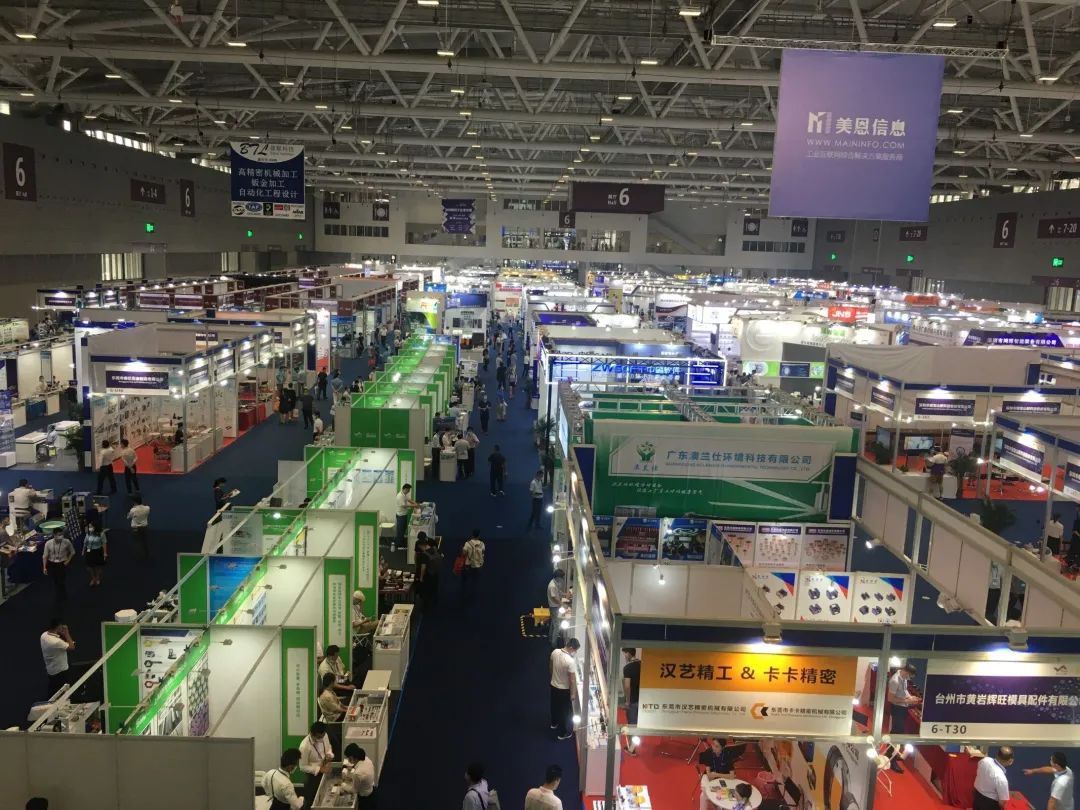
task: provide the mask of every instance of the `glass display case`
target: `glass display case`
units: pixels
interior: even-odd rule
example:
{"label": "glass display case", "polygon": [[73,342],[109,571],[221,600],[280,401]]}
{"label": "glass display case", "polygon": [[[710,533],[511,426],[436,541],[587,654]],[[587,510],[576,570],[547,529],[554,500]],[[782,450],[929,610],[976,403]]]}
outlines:
{"label": "glass display case", "polygon": [[390,701],[390,691],[381,689],[375,690],[365,690],[359,689],[354,691],[342,723],[342,748],[354,742],[364,750],[366,755],[374,763],[377,784],[385,756],[388,743],[388,724]]}
{"label": "glass display case", "polygon": [[400,690],[408,667],[413,604],[396,604],[391,611],[383,615],[378,624],[373,641],[373,660],[372,669],[390,671],[390,689]]}

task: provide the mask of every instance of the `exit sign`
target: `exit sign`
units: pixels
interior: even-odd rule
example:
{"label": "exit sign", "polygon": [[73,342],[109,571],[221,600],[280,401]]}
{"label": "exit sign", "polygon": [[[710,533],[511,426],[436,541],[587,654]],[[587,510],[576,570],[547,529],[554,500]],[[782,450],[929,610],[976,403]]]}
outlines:
{"label": "exit sign", "polygon": [[1055,268],[1060,268],[1064,266],[1065,262],[1064,257],[1053,257],[1051,261],[1051,266]]}

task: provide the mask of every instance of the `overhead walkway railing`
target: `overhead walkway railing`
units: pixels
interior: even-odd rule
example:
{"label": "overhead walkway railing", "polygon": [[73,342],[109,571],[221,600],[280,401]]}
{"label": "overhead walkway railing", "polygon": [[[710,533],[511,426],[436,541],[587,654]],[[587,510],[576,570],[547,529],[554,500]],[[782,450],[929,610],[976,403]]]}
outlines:
{"label": "overhead walkway railing", "polygon": [[[869,543],[883,546],[906,563],[912,573],[930,582],[942,595],[939,603],[945,610],[962,610],[982,625],[1005,626],[1009,599],[1014,579],[1025,583],[1022,626],[1033,629],[1080,629],[1080,583],[1067,579],[1032,552],[1019,548],[933,497],[915,488],[900,476],[859,457],[855,503],[856,524],[870,537]],[[986,615],[991,584],[1001,592],[994,615]],[[999,579],[993,573],[991,566],[996,566]]]}

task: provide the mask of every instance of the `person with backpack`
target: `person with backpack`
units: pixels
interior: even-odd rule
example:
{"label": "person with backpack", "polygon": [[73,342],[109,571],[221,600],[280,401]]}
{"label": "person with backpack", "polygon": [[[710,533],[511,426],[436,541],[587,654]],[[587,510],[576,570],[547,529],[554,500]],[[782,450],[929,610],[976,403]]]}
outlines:
{"label": "person with backpack", "polygon": [[467,599],[474,596],[480,571],[484,565],[486,546],[481,538],[479,529],[474,529],[470,537],[463,546],[461,554],[462,596]]}
{"label": "person with backpack", "polygon": [[462,806],[462,810],[498,810],[498,803],[489,787],[484,775],[485,770],[483,764],[478,762],[473,762],[466,767],[465,778],[467,787]]}

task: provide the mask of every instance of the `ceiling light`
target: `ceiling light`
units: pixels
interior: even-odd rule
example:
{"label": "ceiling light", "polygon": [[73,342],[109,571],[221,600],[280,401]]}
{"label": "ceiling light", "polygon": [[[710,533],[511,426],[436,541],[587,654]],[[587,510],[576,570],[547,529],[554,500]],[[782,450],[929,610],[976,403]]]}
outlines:
{"label": "ceiling light", "polygon": [[369,139],[364,138],[360,140],[360,143],[364,145],[369,145],[373,142]]}
{"label": "ceiling light", "polygon": [[441,57],[451,58],[455,56],[456,52],[452,50],[444,49],[438,49],[436,52],[437,55]]}
{"label": "ceiling light", "polygon": [[226,42],[227,47],[240,48],[247,47],[248,43],[243,41],[235,40],[230,40]]}
{"label": "ceiling light", "polygon": [[966,150],[960,149],[954,149],[953,152],[954,155],[964,155],[966,154]]}
{"label": "ceiling light", "polygon": [[15,36],[19,39],[26,40],[33,40],[37,39],[37,34],[27,31],[18,31],[20,32],[15,32]]}
{"label": "ceiling light", "polygon": [[629,94],[621,94],[616,96],[616,100],[626,102],[633,101],[633,96]]}
{"label": "ceiling light", "polygon": [[668,164],[669,167],[676,167],[679,165],[677,161],[670,161]]}
{"label": "ceiling light", "polygon": [[679,16],[687,18],[695,18],[700,17],[702,13],[702,8],[695,6],[681,6],[678,12]]}
{"label": "ceiling light", "polygon": [[472,115],[472,112],[468,110],[460,110],[458,115],[462,116],[467,117]]}
{"label": "ceiling light", "polygon": [[639,64],[646,66],[655,66],[659,64],[658,60],[650,57],[640,59]]}
{"label": "ceiling light", "polygon": [[95,114],[88,113],[84,115],[84,119],[89,120],[94,120],[98,118],[98,116],[99,115]]}
{"label": "ceiling light", "polygon": [[688,151],[684,154],[689,157],[695,157],[698,155],[697,151]]}
{"label": "ceiling light", "polygon": [[475,136],[478,134],[476,129],[470,129],[466,131],[465,135]]}
{"label": "ceiling light", "polygon": [[589,147],[581,147],[578,151],[585,153],[591,152],[591,148]]}
{"label": "ceiling light", "polygon": [[750,121],[744,121],[740,123],[740,127],[745,127],[749,128],[754,126],[754,123]]}
{"label": "ceiling light", "polygon": [[172,145],[175,147],[184,147],[186,143],[182,142],[178,141],[179,142],[174,142]]}
{"label": "ceiling light", "polygon": [[343,125],[338,129],[345,131],[350,131],[352,130],[352,126],[350,125]]}
{"label": "ceiling light", "polygon": [[137,131],[134,133],[138,136],[149,137],[149,133],[145,131]]}
{"label": "ceiling light", "polygon": [[602,123],[609,123],[613,122],[613,118],[605,116],[603,116],[599,118],[601,124]]}
{"label": "ceiling light", "polygon": [[417,0],[417,5],[424,7],[437,7],[439,4],[439,0]]}
{"label": "ceiling light", "polygon": [[589,138],[591,142],[596,142],[600,141],[601,137],[602,136],[596,135],[590,135]]}
{"label": "ceiling light", "polygon": [[124,77],[120,73],[112,72],[108,72],[104,74],[106,79],[121,79]]}
{"label": "ceiling light", "polygon": [[278,81],[279,86],[288,87],[295,86],[296,82],[290,79],[282,79]]}
{"label": "ceiling light", "polygon": [[172,98],[168,99],[169,103],[175,104],[179,104],[183,103],[183,99],[179,98]]}
{"label": "ceiling light", "polygon": [[959,115],[963,113],[963,109],[956,107],[946,109],[946,113],[949,114]]}
{"label": "ceiling light", "polygon": [[453,87],[448,91],[452,94],[457,95],[464,95],[466,91],[464,88],[458,87]]}
{"label": "ceiling light", "polygon": [[1034,133],[1030,133],[1026,132],[1024,133],[1019,133],[1019,137],[1022,138],[1032,138]]}
{"label": "ceiling light", "polygon": [[956,18],[950,17],[941,17],[934,20],[933,27],[939,29],[951,29],[957,27],[957,22]]}
{"label": "ceiling light", "polygon": [[960,179],[966,179],[970,176],[967,174],[959,174],[958,177]]}
{"label": "ceiling light", "polygon": [[224,125],[227,123],[225,119],[213,119],[213,123],[219,125]]}
{"label": "ceiling light", "polygon": [[1041,74],[1036,77],[1036,81],[1046,83],[1052,83],[1057,81],[1060,77],[1056,75],[1048,74]]}
{"label": "ceiling light", "polygon": [[573,163],[578,164],[583,162],[583,159],[579,157],[575,157],[573,160]]}
{"label": "ceiling light", "polygon": [[256,140],[261,139],[262,136],[257,134],[252,134],[248,136],[248,138]]}
{"label": "ceiling light", "polygon": [[315,104],[313,109],[320,110],[326,110],[328,109],[328,105],[322,104]]}
{"label": "ceiling light", "polygon": [[18,93],[22,97],[32,98],[35,94],[33,92],[29,91],[22,91]]}

